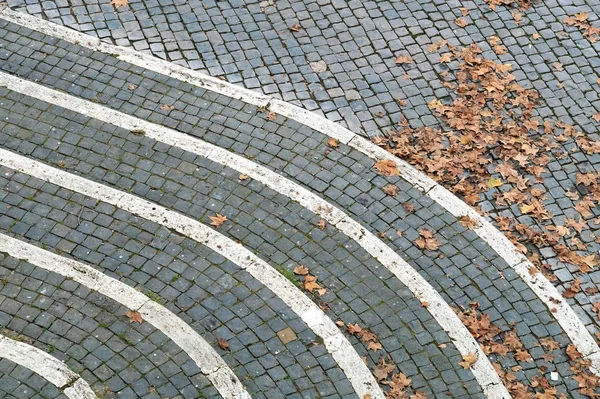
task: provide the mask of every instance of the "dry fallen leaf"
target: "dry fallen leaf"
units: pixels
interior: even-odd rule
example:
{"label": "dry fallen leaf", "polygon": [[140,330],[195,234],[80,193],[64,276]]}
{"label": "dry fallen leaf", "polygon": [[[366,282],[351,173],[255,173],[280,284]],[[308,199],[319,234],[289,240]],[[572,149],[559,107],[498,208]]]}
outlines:
{"label": "dry fallen leaf", "polygon": [[398,195],[397,190],[397,186],[391,184],[386,186],[383,189],[384,192],[388,195],[396,197]]}
{"label": "dry fallen leaf", "polygon": [[142,317],[140,312],[130,310],[125,313],[125,317],[126,315],[129,319],[130,323],[136,322],[141,324],[143,321]]}
{"label": "dry fallen leaf", "polygon": [[210,218],[212,222],[209,224],[215,226],[216,228],[220,228],[224,223],[227,219],[226,217],[222,215],[217,213],[216,216],[209,216],[209,220]]}
{"label": "dry fallen leaf", "polygon": [[334,148],[340,147],[339,146],[339,141],[335,138],[330,138],[327,143],[329,147]]}
{"label": "dry fallen leaf", "polygon": [[175,109],[174,105],[172,105],[170,106],[166,104],[162,104],[160,107],[161,110],[166,111],[170,111]]}
{"label": "dry fallen leaf", "polygon": [[321,219],[317,221],[317,227],[321,230],[323,230],[325,228],[326,224],[325,220]]}
{"label": "dry fallen leaf", "polygon": [[466,20],[462,18],[459,18],[454,21],[454,22],[457,26],[462,27],[464,28],[467,24]]}
{"label": "dry fallen leaf", "polygon": [[318,277],[310,275],[306,275],[304,283],[303,281],[302,286],[306,291],[308,291],[312,293],[314,289],[319,289],[323,288],[318,284],[317,285],[316,281]]}
{"label": "dry fallen leaf", "polygon": [[129,84],[128,87],[128,89],[132,91],[135,90],[136,86],[132,84]]}
{"label": "dry fallen leaf", "polygon": [[479,226],[479,221],[470,217],[465,215],[460,218],[459,221],[462,225],[470,230],[473,230],[473,228]]}
{"label": "dry fallen leaf", "polygon": [[386,176],[390,176],[399,175],[399,171],[395,162],[391,160],[382,160],[378,162],[374,164],[374,166],[380,174]]}
{"label": "dry fallen leaf", "polygon": [[248,176],[244,174],[240,174],[238,178],[243,181],[243,180],[247,180],[248,178]]}
{"label": "dry fallen leaf", "polygon": [[219,340],[218,338],[218,343],[219,347],[223,350],[229,350],[229,345],[227,341],[225,339],[221,338]]}
{"label": "dry fallen leaf", "polygon": [[267,114],[267,119],[271,121],[275,121],[277,117],[277,114],[271,111],[270,110]]}
{"label": "dry fallen leaf", "polygon": [[461,365],[464,369],[468,369],[477,361],[477,357],[473,353],[469,353],[466,355],[462,355],[463,361],[458,363]]}
{"label": "dry fallen leaf", "polygon": [[377,342],[369,342],[368,347],[368,349],[373,351],[376,352],[382,349],[382,347],[381,343]]}
{"label": "dry fallen leaf", "polygon": [[128,4],[128,0],[112,0],[110,3],[111,6],[112,4],[115,8],[116,11],[119,7],[126,7]]}
{"label": "dry fallen leaf", "polygon": [[299,265],[293,269],[293,273],[294,273],[297,275],[306,275],[309,273],[309,269],[302,265]]}
{"label": "dry fallen leaf", "polygon": [[289,28],[291,32],[296,32],[300,31],[301,27],[299,24],[296,23],[294,24]]}
{"label": "dry fallen leaf", "polygon": [[401,55],[396,58],[395,63],[397,64],[412,63],[413,61],[412,57]]}
{"label": "dry fallen leaf", "polygon": [[336,321],[335,324],[339,327],[343,327],[345,325],[344,321],[340,320]]}

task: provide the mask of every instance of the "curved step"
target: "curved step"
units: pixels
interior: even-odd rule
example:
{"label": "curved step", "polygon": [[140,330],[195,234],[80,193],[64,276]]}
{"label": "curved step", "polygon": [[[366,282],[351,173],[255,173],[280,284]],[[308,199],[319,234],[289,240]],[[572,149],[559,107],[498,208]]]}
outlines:
{"label": "curved step", "polygon": [[5,358],[34,372],[52,383],[66,395],[69,399],[97,399],[96,394],[92,391],[90,387],[80,376],[69,369],[67,365],[43,351],[31,345],[0,335],[0,358]]}
{"label": "curved step", "polygon": [[13,257],[24,260],[37,266],[67,277],[116,301],[134,311],[140,312],[144,319],[168,336],[190,356],[223,397],[232,399],[251,398],[233,372],[210,345],[188,325],[170,311],[140,292],[117,280],[107,276],[85,264],[62,257],[6,235],[0,233],[0,252],[4,252]]}

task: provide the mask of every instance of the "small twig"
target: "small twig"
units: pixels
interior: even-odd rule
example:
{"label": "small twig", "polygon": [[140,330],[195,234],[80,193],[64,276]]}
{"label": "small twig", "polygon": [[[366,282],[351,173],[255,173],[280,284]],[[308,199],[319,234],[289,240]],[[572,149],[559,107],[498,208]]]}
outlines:
{"label": "small twig", "polygon": [[82,205],[79,212],[77,216],[77,221],[78,223],[76,224],[80,225],[81,223],[80,219],[84,208],[84,206]]}

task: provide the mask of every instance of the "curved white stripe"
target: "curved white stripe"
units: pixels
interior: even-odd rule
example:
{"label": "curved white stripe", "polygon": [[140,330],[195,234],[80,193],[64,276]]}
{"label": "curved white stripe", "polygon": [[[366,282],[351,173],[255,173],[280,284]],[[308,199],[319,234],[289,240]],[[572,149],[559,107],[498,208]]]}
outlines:
{"label": "curved white stripe", "polygon": [[[16,258],[21,259],[42,268],[62,275],[69,278],[116,301],[130,309],[140,312],[144,320],[148,322],[162,332],[185,351],[207,377],[222,396],[229,399],[252,399],[239,380],[219,355],[204,339],[182,320],[169,310],[149,299],[146,295],[123,283],[102,273],[88,265],[49,252],[35,246],[0,233],[0,252],[4,252]],[[0,357],[3,354],[0,346]]]}
{"label": "curved white stripe", "polygon": [[117,54],[119,59],[155,72],[167,75],[197,86],[266,109],[299,122],[354,148],[375,160],[387,159],[395,162],[400,171],[400,176],[412,184],[457,217],[468,215],[479,221],[480,227],[473,230],[506,261],[549,309],[555,309],[552,314],[584,357],[592,363],[591,371],[600,376],[600,348],[579,318],[560,293],[540,272],[533,276],[528,271],[533,265],[517,251],[513,244],[495,227],[456,196],[450,193],[436,182],[414,167],[340,125],[317,114],[281,100],[238,86],[190,69],[173,64],[134,50],[105,43],[96,38],[41,19],[0,7],[0,17],[31,29],[98,51],[110,54]]}
{"label": "curved white stripe", "polygon": [[66,364],[45,352],[31,345],[0,335],[0,358],[5,358],[30,370],[37,374],[54,385],[71,399],[97,399],[97,397],[90,387],[88,383],[84,380],[76,373],[70,370]]}
{"label": "curved white stripe", "polygon": [[472,336],[449,306],[436,290],[393,250],[380,239],[365,229],[340,209],[286,178],[262,166],[219,147],[168,128],[141,120],[137,118],[103,106],[0,72],[0,84],[12,90],[100,120],[128,130],[143,129],[148,137],[202,156],[243,173],[301,204],[333,225],[364,248],[383,265],[395,275],[421,300],[430,303],[428,310],[450,337],[461,354],[477,353],[480,360],[476,362],[473,368],[474,375],[489,397],[507,397],[501,395],[508,395],[488,359]]}
{"label": "curved white stripe", "polygon": [[[16,170],[110,204],[174,230],[206,246],[230,260],[246,271],[268,288],[294,311],[316,335],[322,338],[327,349],[343,371],[361,398],[367,395],[374,399],[385,399],[384,393],[359,355],[333,322],[317,305],[270,265],[236,242],[195,220],[146,200],[46,165],[0,148],[0,164]],[[159,308],[144,295],[129,287],[86,266],[91,270],[82,275],[78,274],[79,281],[120,302],[126,293],[126,306],[135,305],[148,321],[160,329],[167,329],[165,333],[187,351],[195,349],[189,338],[175,334],[178,330],[189,335],[193,330],[163,307]],[[220,358],[210,361],[210,370],[206,370],[207,366],[198,364],[203,371],[213,372],[219,367],[225,367]],[[157,319],[152,310],[164,309],[162,315]],[[219,378],[210,380],[218,387]],[[38,266],[44,260],[40,258],[36,260]],[[75,273],[78,269],[71,267],[70,273]],[[232,373],[230,378],[238,379]],[[199,359],[190,354],[193,360]]]}

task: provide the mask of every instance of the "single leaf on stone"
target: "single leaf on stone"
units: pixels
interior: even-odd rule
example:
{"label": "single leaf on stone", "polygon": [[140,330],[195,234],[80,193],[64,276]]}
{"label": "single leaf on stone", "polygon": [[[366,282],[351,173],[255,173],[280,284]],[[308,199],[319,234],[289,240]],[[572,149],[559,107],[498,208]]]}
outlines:
{"label": "single leaf on stone", "polygon": [[293,273],[294,273],[297,275],[302,275],[304,276],[308,274],[309,273],[309,269],[302,265],[299,265],[293,269]]}
{"label": "single leaf on stone", "polygon": [[600,313],[600,302],[596,302],[592,303],[592,311],[596,313]]}
{"label": "single leaf on stone", "polygon": [[513,11],[512,14],[514,21],[518,24],[522,21],[523,15],[515,11]]}
{"label": "single leaf on stone", "polygon": [[223,350],[229,350],[229,345],[227,341],[225,339],[221,338],[219,340],[218,338],[218,343],[219,347]]}
{"label": "single leaf on stone", "polygon": [[369,342],[368,347],[368,349],[373,351],[376,352],[382,349],[382,347],[381,343],[377,342]]}
{"label": "single leaf on stone", "polygon": [[248,176],[244,174],[240,174],[238,178],[243,181],[243,180],[247,180],[248,178]]}
{"label": "single leaf on stone", "polygon": [[302,286],[306,291],[308,291],[312,293],[314,289],[321,289],[322,287],[318,284],[316,282],[317,278],[318,277],[310,275],[306,275],[304,283],[303,281]]}
{"label": "single leaf on stone", "polygon": [[457,18],[454,22],[456,25],[462,28],[464,28],[467,24],[466,20],[462,18]]}
{"label": "single leaf on stone", "polygon": [[399,175],[399,171],[397,166],[395,162],[391,160],[382,160],[374,164],[374,168],[378,171],[379,174],[386,176],[392,176]]}
{"label": "single leaf on stone", "polygon": [[116,11],[119,7],[126,7],[128,4],[128,0],[112,0],[110,3],[111,6],[112,4],[115,8]]}
{"label": "single leaf on stone", "polygon": [[391,184],[386,186],[383,189],[384,192],[388,195],[395,197],[398,195],[397,190],[397,186]]}
{"label": "single leaf on stone", "polygon": [[224,223],[227,219],[226,217],[222,215],[217,213],[216,216],[209,216],[209,220],[210,218],[212,222],[209,224],[215,226],[216,228],[220,228]]}
{"label": "single leaf on stone", "polygon": [[338,148],[339,146],[339,141],[335,138],[330,138],[327,143],[329,147],[334,148]]}
{"label": "single leaf on stone", "polygon": [[296,23],[289,27],[290,31],[295,32],[299,32],[301,28],[302,27],[298,24]]}
{"label": "single leaf on stone", "polygon": [[468,369],[478,360],[476,355],[472,353],[468,353],[467,355],[463,355],[462,357],[463,361],[459,362],[459,366],[460,364],[464,369]]}
{"label": "single leaf on stone", "polygon": [[396,58],[395,63],[398,64],[412,63],[413,61],[413,59],[409,56],[401,55]]}
{"label": "single leaf on stone", "polygon": [[600,112],[595,114],[592,116],[592,120],[593,119],[598,122],[600,122]]}
{"label": "single leaf on stone", "polygon": [[467,16],[469,14],[469,10],[470,9],[462,7],[464,8],[459,8],[459,12],[460,11],[462,16]]}
{"label": "single leaf on stone", "polygon": [[558,62],[554,62],[553,64],[552,62],[552,66],[559,71],[563,71],[564,69],[562,64]]}
{"label": "single leaf on stone", "polygon": [[140,312],[130,310],[125,313],[125,316],[127,316],[130,322],[131,323],[136,322],[141,324],[143,321],[142,317]]}
{"label": "single leaf on stone", "polygon": [[270,110],[267,114],[267,119],[271,121],[275,121],[277,117],[277,114],[271,111]]}
{"label": "single leaf on stone", "polygon": [[173,105],[170,106],[166,104],[162,104],[160,107],[161,110],[166,111],[170,111],[174,109],[176,107]]}
{"label": "single leaf on stone", "polygon": [[446,53],[442,55],[441,55],[439,59],[438,60],[439,63],[447,63],[451,62],[451,53]]}
{"label": "single leaf on stone", "polygon": [[542,36],[538,33],[534,33],[532,36],[533,39],[536,40],[540,39],[541,37]]}
{"label": "single leaf on stone", "polygon": [[135,90],[136,86],[132,84],[129,84],[128,86],[128,90],[132,90],[131,91]]}
{"label": "single leaf on stone", "polygon": [[340,320],[336,321],[335,324],[339,327],[343,327],[345,325],[344,321]]}
{"label": "single leaf on stone", "polygon": [[580,292],[581,288],[580,287],[580,283],[581,283],[579,279],[574,279],[574,280],[571,285],[567,288],[565,290],[563,293],[563,297],[568,298],[573,298],[577,295],[576,294]]}

